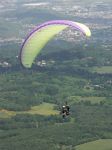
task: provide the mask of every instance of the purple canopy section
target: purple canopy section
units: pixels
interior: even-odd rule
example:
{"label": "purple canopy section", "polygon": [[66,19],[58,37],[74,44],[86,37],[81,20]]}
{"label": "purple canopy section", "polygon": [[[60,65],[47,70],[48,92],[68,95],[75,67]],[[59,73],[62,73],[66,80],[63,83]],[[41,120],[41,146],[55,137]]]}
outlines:
{"label": "purple canopy section", "polygon": [[82,34],[85,34],[84,30],[81,28],[76,24],[74,23],[76,22],[65,20],[52,20],[54,21],[49,21],[37,26],[34,30],[32,30],[26,38],[22,46],[23,47],[25,43],[32,34],[37,31],[46,26],[55,24],[58,25],[58,24],[61,25],[67,25],[78,30],[80,30],[84,33]]}

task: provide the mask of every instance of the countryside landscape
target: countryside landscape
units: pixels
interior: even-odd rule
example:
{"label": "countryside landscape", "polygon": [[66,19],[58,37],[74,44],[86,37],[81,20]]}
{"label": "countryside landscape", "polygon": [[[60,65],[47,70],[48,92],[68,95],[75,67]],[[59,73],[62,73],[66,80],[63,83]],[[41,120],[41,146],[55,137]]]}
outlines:
{"label": "countryside landscape", "polygon": [[[77,0],[28,0],[2,0],[0,3],[0,150],[62,150],[112,150],[112,35],[112,0],[85,0],[81,1]],[[83,37],[81,33],[70,28],[68,28],[57,35],[51,40],[47,44],[36,58],[31,68],[27,69],[22,66],[20,59],[20,52],[22,44],[27,35],[37,26],[49,20],[70,20],[83,23],[89,27],[92,34],[90,38]],[[70,114],[64,121],[60,112],[62,107],[67,102],[70,107]]]}

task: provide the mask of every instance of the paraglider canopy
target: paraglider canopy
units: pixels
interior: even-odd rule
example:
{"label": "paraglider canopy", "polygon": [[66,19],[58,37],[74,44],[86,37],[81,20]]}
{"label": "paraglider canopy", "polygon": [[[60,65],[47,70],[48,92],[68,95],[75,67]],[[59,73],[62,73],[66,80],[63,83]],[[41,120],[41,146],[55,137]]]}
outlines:
{"label": "paraglider canopy", "polygon": [[52,21],[49,21],[44,23],[39,26],[38,26],[27,36],[22,45],[21,51],[20,53],[20,57],[22,65],[27,68],[31,68],[32,64],[36,57],[42,49],[50,39],[51,39],[57,34],[68,27],[70,27],[76,30],[78,30],[84,34],[84,35],[88,37],[91,36],[91,32],[89,28],[85,25],[80,23],[67,20],[56,20]]}

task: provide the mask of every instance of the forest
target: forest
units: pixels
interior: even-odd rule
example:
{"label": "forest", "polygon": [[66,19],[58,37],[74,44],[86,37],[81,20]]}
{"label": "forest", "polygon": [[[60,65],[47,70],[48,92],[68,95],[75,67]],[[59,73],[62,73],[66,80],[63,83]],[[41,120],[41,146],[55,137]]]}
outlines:
{"label": "forest", "polygon": [[[81,45],[77,45],[64,49],[55,43],[55,46],[47,46],[47,50],[43,50],[35,62],[31,69],[26,69],[22,67],[18,57],[19,44],[14,44],[8,43],[0,47],[0,91],[0,149],[3,150],[38,150],[43,150],[47,149],[52,150],[77,150],[77,145],[101,139],[112,139],[112,72],[106,72],[105,67],[111,67],[112,63],[112,55],[111,51],[106,52],[105,48],[97,44],[93,46],[92,44],[88,46],[84,47]],[[70,116],[63,120],[60,114],[61,107],[65,104],[66,100],[70,106]],[[11,65],[4,66],[4,61]],[[100,72],[99,71],[102,67],[104,67],[104,71]],[[41,65],[44,59],[45,65]]]}

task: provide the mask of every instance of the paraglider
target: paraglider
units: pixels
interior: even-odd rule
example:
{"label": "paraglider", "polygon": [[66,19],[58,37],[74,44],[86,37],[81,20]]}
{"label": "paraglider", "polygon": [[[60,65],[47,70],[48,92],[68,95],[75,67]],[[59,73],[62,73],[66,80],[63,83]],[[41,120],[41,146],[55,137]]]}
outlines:
{"label": "paraglider", "polygon": [[84,34],[85,36],[89,37],[91,36],[91,32],[89,28],[85,25],[80,23],[67,20],[52,20],[54,21],[49,21],[42,24],[36,27],[26,38],[22,46],[20,54],[20,57],[22,65],[27,68],[31,68],[34,60],[39,53],[47,43],[50,39],[51,39],[57,34],[68,27],[70,27],[76,30],[78,30]]}
{"label": "paraglider", "polygon": [[68,116],[70,115],[70,107],[67,103],[66,101],[65,105],[62,106],[60,114],[62,115],[63,119],[64,119]]}

